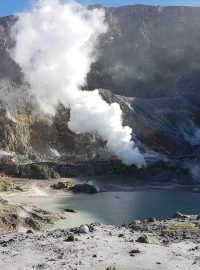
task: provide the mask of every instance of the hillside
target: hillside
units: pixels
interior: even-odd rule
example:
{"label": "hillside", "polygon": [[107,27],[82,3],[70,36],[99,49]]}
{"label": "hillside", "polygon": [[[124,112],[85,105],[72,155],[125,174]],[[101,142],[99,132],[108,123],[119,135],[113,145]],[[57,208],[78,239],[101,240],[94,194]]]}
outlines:
{"label": "hillside", "polygon": [[[98,50],[99,60],[93,64],[87,79],[87,85],[83,88],[92,89],[98,88],[103,98],[108,102],[118,101],[124,113],[124,124],[128,125],[133,128],[135,140],[144,152],[146,148],[171,157],[178,156],[188,156],[197,157],[199,144],[198,129],[200,123],[199,110],[200,50],[200,8],[178,7],[167,7],[137,5],[115,8],[105,8],[106,21],[109,26],[108,34],[101,36]],[[104,142],[96,135],[77,135],[69,130],[67,124],[71,112],[61,104],[57,107],[57,113],[53,118],[49,118],[40,112],[33,97],[29,97],[26,93],[26,84],[23,79],[23,75],[19,67],[11,58],[8,51],[14,44],[10,34],[11,27],[18,18],[10,16],[0,19],[0,87],[1,95],[0,118],[0,145],[2,162],[20,163],[34,161],[39,162],[44,160],[67,159],[71,156],[82,160],[95,159],[106,160],[114,157],[106,151]],[[106,91],[101,89],[110,89]]]}
{"label": "hillside", "polygon": [[114,8],[105,8],[106,16],[106,20],[109,26],[109,30],[106,36],[102,37],[100,48],[100,59],[93,66],[88,78],[88,84],[91,89],[98,88],[103,88],[111,90],[115,93],[130,96],[145,98],[150,98],[192,93],[198,94],[200,58],[200,49],[199,45],[200,39],[200,8],[184,7],[168,7],[137,5]]}

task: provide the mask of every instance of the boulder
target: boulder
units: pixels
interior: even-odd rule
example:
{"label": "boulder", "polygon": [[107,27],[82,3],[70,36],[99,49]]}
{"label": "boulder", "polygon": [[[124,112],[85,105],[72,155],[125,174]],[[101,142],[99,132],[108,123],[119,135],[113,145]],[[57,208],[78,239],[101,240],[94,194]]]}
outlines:
{"label": "boulder", "polygon": [[70,188],[70,190],[76,193],[84,193],[93,194],[97,193],[97,189],[93,186],[88,184],[78,184],[74,185],[74,187]]}
{"label": "boulder", "polygon": [[65,208],[64,211],[70,213],[76,213],[76,211],[72,209],[68,208]]}
{"label": "boulder", "polygon": [[142,252],[138,249],[134,249],[129,252],[130,256],[135,256],[135,254],[138,254]]}
{"label": "boulder", "polygon": [[65,241],[68,242],[74,242],[75,240],[74,236],[73,235],[69,235],[66,239]]}
{"label": "boulder", "polygon": [[80,226],[78,230],[78,233],[86,234],[89,233],[89,227],[88,226],[83,224],[83,225]]}
{"label": "boulder", "polygon": [[152,223],[152,222],[156,222],[156,218],[155,217],[151,217],[147,219],[147,222]]}
{"label": "boulder", "polygon": [[139,220],[133,220],[132,223],[132,225],[140,225],[142,222]]}
{"label": "boulder", "polygon": [[51,188],[60,190],[65,189],[66,189],[66,185],[65,182],[59,182],[50,186]]}
{"label": "boulder", "polygon": [[51,185],[52,188],[61,190],[66,189],[70,189],[74,187],[75,185],[72,181],[68,181],[66,182],[59,182],[55,184]]}
{"label": "boulder", "polygon": [[74,183],[70,181],[68,182],[59,182],[50,186],[55,189],[56,189],[72,191],[76,193],[85,193],[92,194],[97,193],[97,189],[93,186],[88,184],[74,184]]}
{"label": "boulder", "polygon": [[139,237],[136,241],[136,242],[148,244],[150,243],[150,240],[148,236],[147,235],[143,235]]}

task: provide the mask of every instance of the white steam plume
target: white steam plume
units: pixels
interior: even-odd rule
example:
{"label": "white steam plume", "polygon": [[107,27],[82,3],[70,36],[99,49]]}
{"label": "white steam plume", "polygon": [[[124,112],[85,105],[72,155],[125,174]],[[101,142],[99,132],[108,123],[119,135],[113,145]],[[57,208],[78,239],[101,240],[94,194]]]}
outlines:
{"label": "white steam plume", "polygon": [[18,14],[19,18],[13,29],[13,35],[16,41],[16,45],[12,53],[13,58],[20,66],[24,73],[25,79],[29,82],[31,94],[35,95],[45,112],[53,114],[55,106],[59,101],[71,109],[71,113],[70,120],[68,124],[70,129],[76,133],[97,132],[107,143],[107,148],[114,153],[126,165],[136,164],[138,166],[142,166],[145,160],[133,141],[131,141],[131,128],[122,126],[122,112],[118,103],[114,103],[109,105],[100,96],[98,90],[92,91],[84,91],[80,90],[79,86],[84,84],[86,76],[90,69],[91,64],[95,61],[95,46],[98,40],[99,35],[103,34],[107,31],[107,27],[104,22],[104,11],[100,9],[88,9],[75,2],[65,2],[58,0],[41,0],[36,2],[31,11]]}

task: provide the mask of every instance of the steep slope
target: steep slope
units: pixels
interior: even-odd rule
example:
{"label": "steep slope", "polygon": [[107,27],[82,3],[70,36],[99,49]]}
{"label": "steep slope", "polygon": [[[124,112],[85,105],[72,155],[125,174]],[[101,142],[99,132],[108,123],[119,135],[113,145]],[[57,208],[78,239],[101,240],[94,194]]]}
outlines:
{"label": "steep slope", "polygon": [[[116,8],[104,8],[109,29],[107,34],[101,37],[98,50],[99,60],[92,65],[91,71],[88,75],[86,88],[92,89],[99,88],[109,89],[113,92],[100,89],[101,96],[108,102],[118,102],[123,110],[124,124],[130,126],[134,130],[133,138],[143,150],[147,148],[172,156],[196,156],[200,142],[194,138],[196,130],[200,125],[199,109],[200,101],[198,88],[200,77],[200,8],[170,7],[136,5]],[[13,45],[13,41],[10,35],[10,29],[18,18],[11,16],[0,19],[0,138],[1,160],[5,162],[20,162],[39,161],[57,159],[67,160],[69,155],[83,160],[92,159],[110,159],[114,157],[104,149],[105,143],[96,135],[76,135],[70,131],[67,124],[71,112],[61,104],[58,105],[57,112],[53,118],[42,114],[35,102],[34,97],[29,97],[26,92],[27,86],[23,79],[23,75],[20,69],[9,55],[9,50]]]}
{"label": "steep slope", "polygon": [[115,93],[129,96],[133,96],[143,98],[150,98],[176,95],[190,92],[198,94],[200,67],[200,8],[184,7],[168,7],[135,5],[133,6],[125,6],[117,8],[105,8],[106,16],[106,21],[109,26],[109,30],[106,36],[102,37],[100,48],[100,58],[93,66],[88,78],[88,84],[90,89],[99,88],[109,89]]}
{"label": "steep slope", "polygon": [[165,154],[171,158],[184,157],[195,157],[197,156],[200,143],[197,138],[195,139],[196,126],[200,126],[200,100],[196,99],[195,104],[191,96],[181,96],[148,99],[130,98],[112,94],[112,92],[104,90],[100,90],[101,95],[108,103],[115,102],[119,103],[123,111],[124,125],[130,126],[134,132],[134,140],[139,140],[145,146],[159,153]]}

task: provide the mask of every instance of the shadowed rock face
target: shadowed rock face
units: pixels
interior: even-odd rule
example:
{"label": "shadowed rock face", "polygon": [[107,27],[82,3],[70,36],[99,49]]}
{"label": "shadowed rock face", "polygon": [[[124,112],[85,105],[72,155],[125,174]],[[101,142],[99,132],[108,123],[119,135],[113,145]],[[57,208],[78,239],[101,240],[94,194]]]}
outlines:
{"label": "shadowed rock face", "polygon": [[196,142],[193,138],[196,127],[200,126],[200,100],[196,99],[194,103],[193,98],[195,96],[181,95],[172,97],[168,97],[148,99],[143,99],[128,97],[124,97],[119,95],[115,95],[111,92],[106,90],[99,89],[101,96],[109,103],[115,102],[119,103],[123,111],[124,125],[127,125],[131,127],[134,133],[134,140],[138,140],[145,146],[159,153],[165,154],[174,158],[182,156],[196,156],[199,148],[199,142]]}
{"label": "shadowed rock face", "polygon": [[106,21],[109,26],[109,30],[107,34],[101,38],[100,53],[99,61],[92,65],[92,69],[88,77],[88,85],[90,89],[99,88],[108,89],[115,93],[127,96],[131,96],[143,98],[150,98],[168,96],[174,96],[178,94],[194,93],[198,94],[198,90],[200,81],[200,16],[200,8],[180,7],[166,7],[154,6],[137,5],[115,8],[105,8],[106,16]]}

